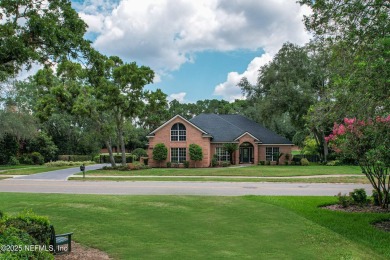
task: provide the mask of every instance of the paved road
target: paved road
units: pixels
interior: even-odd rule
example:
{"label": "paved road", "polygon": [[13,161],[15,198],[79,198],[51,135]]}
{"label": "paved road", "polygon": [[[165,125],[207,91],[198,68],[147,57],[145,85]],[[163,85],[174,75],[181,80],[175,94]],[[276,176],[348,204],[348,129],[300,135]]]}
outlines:
{"label": "paved road", "polygon": [[[73,174],[80,173],[80,169],[81,168],[78,167],[74,168],[70,168],[66,169],[47,172],[37,174],[18,176],[14,177],[14,179],[23,180],[55,180],[59,181],[61,180],[66,181],[69,177],[73,175]],[[99,169],[106,165],[107,164],[96,164],[94,165],[90,165],[86,166],[86,171]]]}
{"label": "paved road", "polygon": [[0,180],[0,192],[16,192],[39,193],[55,193],[78,194],[104,194],[127,195],[199,195],[222,196],[261,195],[278,195],[301,196],[333,196],[339,193],[347,193],[356,188],[365,188],[369,195],[372,189],[370,185],[358,184],[327,184],[287,183],[264,183],[242,182],[196,182],[176,181],[172,182],[166,181],[162,182],[156,181],[139,181],[133,182],[127,181],[123,182],[107,181],[52,181],[42,180],[38,181],[13,179]]}

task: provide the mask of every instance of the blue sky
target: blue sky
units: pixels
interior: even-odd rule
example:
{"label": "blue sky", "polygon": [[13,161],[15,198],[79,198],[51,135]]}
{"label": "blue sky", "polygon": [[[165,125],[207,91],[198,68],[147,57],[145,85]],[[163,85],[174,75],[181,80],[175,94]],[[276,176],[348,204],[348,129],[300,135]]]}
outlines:
{"label": "blue sky", "polygon": [[93,46],[105,55],[116,55],[128,62],[135,61],[139,64],[151,67],[156,72],[155,83],[148,86],[148,89],[160,88],[168,95],[170,100],[177,99],[182,102],[195,102],[202,99],[224,99],[230,101],[242,97],[237,84],[242,77],[247,77],[251,83],[255,83],[260,66],[270,61],[283,43],[289,41],[300,45],[308,42],[309,36],[304,29],[302,21],[303,15],[311,11],[307,7],[296,4],[295,0],[273,0],[267,1],[247,0],[133,0],[72,0],[73,7],[78,11],[80,16],[89,26],[87,37],[93,41]]}

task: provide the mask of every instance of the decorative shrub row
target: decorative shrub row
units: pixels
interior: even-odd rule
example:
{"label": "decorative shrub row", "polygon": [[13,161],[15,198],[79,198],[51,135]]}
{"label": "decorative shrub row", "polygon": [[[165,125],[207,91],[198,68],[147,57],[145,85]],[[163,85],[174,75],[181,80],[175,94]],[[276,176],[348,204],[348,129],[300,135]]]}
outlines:
{"label": "decorative shrub row", "polygon": [[116,170],[123,171],[136,170],[147,169],[151,168],[149,166],[139,162],[135,161],[132,163],[128,163],[127,165],[123,166],[124,165],[119,165],[114,167],[110,166],[105,166],[101,169],[106,170]]}
{"label": "decorative shrub row", "polygon": [[54,167],[71,166],[80,166],[84,164],[84,165],[88,165],[95,164],[95,162],[93,161],[54,161],[56,162],[51,162],[45,163],[45,166],[50,167]]}
{"label": "decorative shrub row", "polygon": [[[110,160],[110,156],[107,154],[103,154],[99,156],[99,160],[98,163],[111,163]],[[135,161],[135,156],[132,154],[126,154],[126,163],[133,163],[131,162]],[[122,161],[122,155],[120,154],[115,154],[114,157],[115,163],[121,163]],[[95,157],[94,159],[96,159]]]}
{"label": "decorative shrub row", "polygon": [[75,162],[80,161],[90,161],[94,158],[90,155],[59,155],[58,158],[58,160],[63,161],[71,161]]}

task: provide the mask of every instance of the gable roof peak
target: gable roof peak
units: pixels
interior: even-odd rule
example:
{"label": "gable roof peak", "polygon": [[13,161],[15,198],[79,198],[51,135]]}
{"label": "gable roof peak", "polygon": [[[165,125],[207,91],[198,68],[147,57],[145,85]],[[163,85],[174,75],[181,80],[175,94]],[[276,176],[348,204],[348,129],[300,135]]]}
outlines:
{"label": "gable roof peak", "polygon": [[152,136],[158,131],[162,128],[164,127],[171,122],[178,118],[179,118],[185,122],[189,124],[197,129],[202,132],[202,133],[207,135],[208,133],[202,129],[198,126],[194,124],[190,121],[180,115],[177,115],[171,118],[171,119],[167,121],[162,125],[153,131],[149,134],[148,135],[148,136]]}

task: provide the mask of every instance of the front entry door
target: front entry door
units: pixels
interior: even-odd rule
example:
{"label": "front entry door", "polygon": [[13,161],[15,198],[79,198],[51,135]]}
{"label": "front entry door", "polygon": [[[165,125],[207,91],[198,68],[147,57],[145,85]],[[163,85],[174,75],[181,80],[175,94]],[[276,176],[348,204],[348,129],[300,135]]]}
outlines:
{"label": "front entry door", "polygon": [[242,148],[241,152],[242,160],[241,159],[242,163],[249,163],[250,161],[250,157],[249,148]]}

